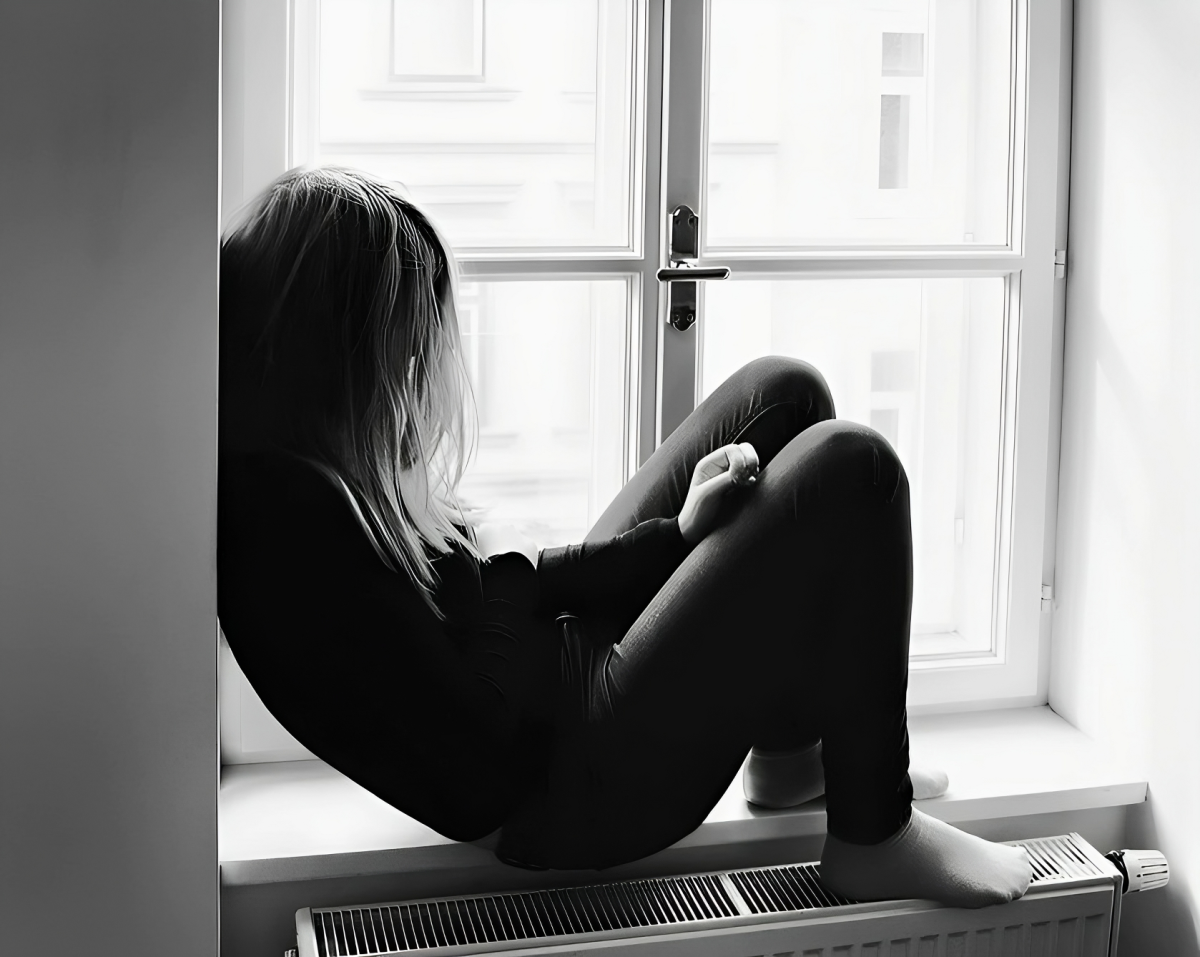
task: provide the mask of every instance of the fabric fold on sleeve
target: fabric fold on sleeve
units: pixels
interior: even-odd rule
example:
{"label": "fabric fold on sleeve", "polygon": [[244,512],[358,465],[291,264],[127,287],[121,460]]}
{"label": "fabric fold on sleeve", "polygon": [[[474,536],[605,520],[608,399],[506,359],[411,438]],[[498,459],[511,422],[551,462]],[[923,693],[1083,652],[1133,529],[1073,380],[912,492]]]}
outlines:
{"label": "fabric fold on sleeve", "polygon": [[543,608],[552,613],[596,614],[608,617],[625,617],[644,608],[685,558],[690,548],[681,535],[677,518],[660,518],[644,521],[631,530],[607,540],[543,549],[537,569]]}

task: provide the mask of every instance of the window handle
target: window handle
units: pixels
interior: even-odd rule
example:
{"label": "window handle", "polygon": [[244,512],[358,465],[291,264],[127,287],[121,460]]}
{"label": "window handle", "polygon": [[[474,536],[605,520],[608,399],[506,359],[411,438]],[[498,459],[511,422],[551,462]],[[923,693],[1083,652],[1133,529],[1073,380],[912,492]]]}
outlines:
{"label": "window handle", "polygon": [[723,280],[729,278],[731,270],[727,267],[702,267],[690,265],[685,262],[676,261],[674,265],[658,269],[656,274],[658,281],[668,284],[668,320],[671,326],[681,332],[686,332],[696,322],[697,300],[697,280]]}
{"label": "window handle", "polygon": [[668,320],[671,326],[681,332],[685,332],[695,323],[697,307],[697,280],[723,280],[730,277],[729,267],[703,267],[695,264],[699,247],[699,217],[688,205],[679,205],[668,216],[668,257],[670,265],[657,270],[656,276],[659,282],[668,283]]}
{"label": "window handle", "polygon": [[731,270],[727,267],[702,267],[690,265],[683,261],[677,261],[672,266],[661,268],[656,273],[658,281],[668,284],[668,320],[671,326],[681,332],[685,332],[696,322],[697,300],[697,280],[723,280],[729,278]]}
{"label": "window handle", "polygon": [[660,282],[673,282],[707,280],[724,280],[729,278],[731,271],[729,267],[702,267],[689,265],[685,263],[678,263],[670,267],[660,268],[655,275]]}

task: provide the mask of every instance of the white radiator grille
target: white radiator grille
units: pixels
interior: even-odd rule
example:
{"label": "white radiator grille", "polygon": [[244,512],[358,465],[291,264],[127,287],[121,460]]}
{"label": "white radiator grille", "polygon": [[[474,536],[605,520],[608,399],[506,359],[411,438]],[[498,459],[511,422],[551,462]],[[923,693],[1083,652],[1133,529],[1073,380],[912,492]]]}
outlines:
{"label": "white radiator grille", "polygon": [[844,905],[852,902],[825,889],[821,884],[814,863],[730,872],[728,876],[746,905],[748,913],[758,914],[805,910]]}
{"label": "white radiator grille", "polygon": [[677,925],[737,916],[740,912],[718,875],[697,876],[620,882],[585,887],[341,909],[313,910],[312,917],[320,957],[344,957],[388,954],[427,949],[566,936],[665,925]]}
{"label": "white radiator grille", "polygon": [[1054,837],[1042,839],[1032,839],[1016,842],[1025,848],[1031,859],[1035,882],[1042,882],[1090,877],[1105,873],[1080,845],[1069,838]]}
{"label": "white radiator grille", "polygon": [[[410,952],[473,953],[544,947],[554,944],[573,948],[584,943],[676,933],[690,936],[703,930],[729,936],[749,929],[755,920],[786,921],[789,915],[840,924],[837,909],[854,903],[821,887],[815,864],[799,864],[697,875],[614,882],[582,887],[339,908],[311,908],[298,913],[298,933],[310,942],[299,951],[319,957],[373,957]],[[1027,848],[1033,861],[1034,877],[1027,903],[1033,908],[1023,919],[1006,926],[998,912],[980,924],[976,919],[988,912],[945,911],[960,915],[958,926],[935,932],[920,931],[850,946],[814,947],[815,939],[795,956],[866,957],[900,954],[910,957],[997,954],[1106,955],[1112,904],[1101,914],[1092,900],[1073,916],[1045,912],[1049,900],[1035,900],[1038,888],[1053,895],[1053,888],[1069,882],[1112,883],[1117,872],[1077,835],[1013,842]],[[908,918],[927,920],[930,905],[920,905],[894,928],[897,933]],[[873,909],[889,905],[857,905],[854,911]],[[657,937],[661,949],[669,938]]]}

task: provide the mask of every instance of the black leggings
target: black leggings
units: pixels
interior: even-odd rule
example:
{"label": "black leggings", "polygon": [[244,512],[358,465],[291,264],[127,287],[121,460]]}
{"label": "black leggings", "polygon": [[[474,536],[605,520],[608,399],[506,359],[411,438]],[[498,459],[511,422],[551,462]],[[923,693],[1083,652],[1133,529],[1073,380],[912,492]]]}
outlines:
{"label": "black leggings", "polygon": [[548,778],[505,825],[497,854],[514,863],[561,868],[604,867],[632,860],[668,847],[700,824],[723,794],[752,746],[778,751],[823,741],[829,832],[850,843],[874,844],[897,832],[910,815],[906,699],[912,572],[909,488],[902,466],[888,442],[867,427],[832,419],[835,409],[824,380],[811,365],[771,356],[745,366],[698,407],[649,459],[596,523],[588,539],[610,538],[646,519],[678,515],[698,459],[726,443],[751,442],[763,467],[757,485],[729,493],[717,527],[692,551],[624,635],[604,635],[603,623],[561,618],[564,655],[570,659]]}

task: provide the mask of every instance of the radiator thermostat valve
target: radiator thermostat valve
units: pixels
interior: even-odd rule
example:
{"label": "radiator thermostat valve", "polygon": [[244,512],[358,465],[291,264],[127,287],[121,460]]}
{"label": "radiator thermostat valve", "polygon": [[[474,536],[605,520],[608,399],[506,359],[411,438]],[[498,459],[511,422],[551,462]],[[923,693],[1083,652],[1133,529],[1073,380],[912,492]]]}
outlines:
{"label": "radiator thermostat valve", "polygon": [[1169,864],[1161,851],[1144,849],[1123,849],[1111,851],[1104,856],[1118,868],[1124,878],[1123,892],[1147,891],[1165,886],[1169,880]]}

